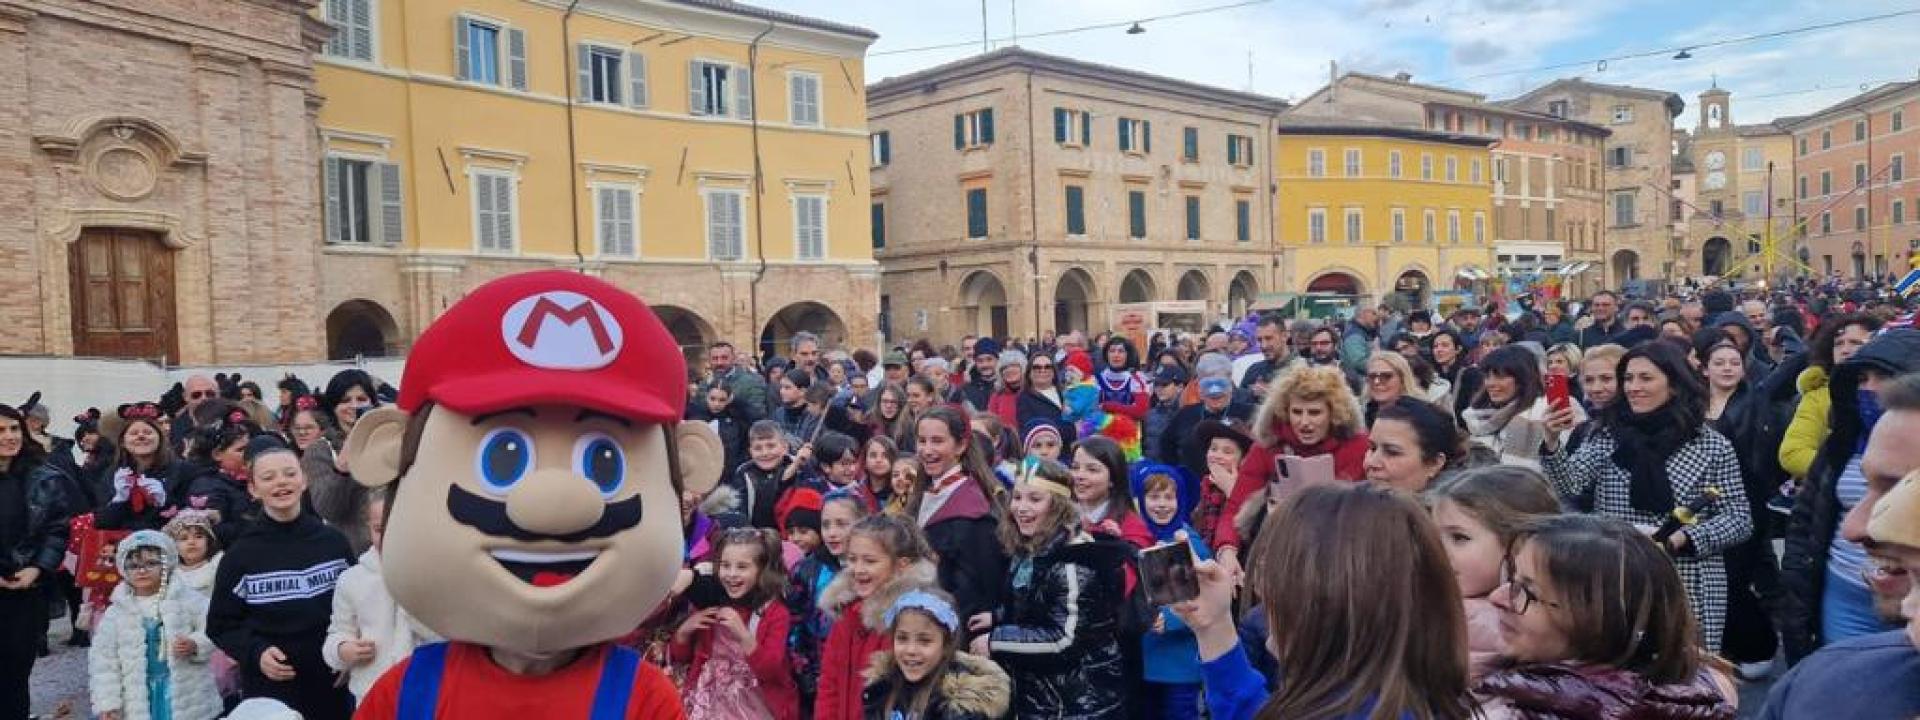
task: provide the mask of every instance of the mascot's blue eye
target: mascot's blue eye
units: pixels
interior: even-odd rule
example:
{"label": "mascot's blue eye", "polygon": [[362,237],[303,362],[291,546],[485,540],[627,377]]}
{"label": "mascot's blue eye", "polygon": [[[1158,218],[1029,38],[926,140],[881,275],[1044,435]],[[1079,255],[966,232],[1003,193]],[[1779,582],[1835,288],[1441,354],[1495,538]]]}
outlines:
{"label": "mascot's blue eye", "polygon": [[623,447],[611,437],[602,433],[590,433],[580,437],[575,444],[576,472],[593,482],[604,496],[611,497],[621,489],[625,475],[625,460]]}
{"label": "mascot's blue eye", "polygon": [[492,430],[484,437],[476,460],[478,474],[488,489],[498,492],[509,490],[522,480],[533,466],[534,454],[533,446],[528,436],[517,428],[503,427]]}

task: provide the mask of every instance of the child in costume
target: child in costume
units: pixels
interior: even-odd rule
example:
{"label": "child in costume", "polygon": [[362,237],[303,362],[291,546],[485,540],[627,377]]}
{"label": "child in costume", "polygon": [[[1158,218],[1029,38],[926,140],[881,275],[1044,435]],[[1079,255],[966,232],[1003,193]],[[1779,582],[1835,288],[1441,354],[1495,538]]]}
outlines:
{"label": "child in costume", "polygon": [[828,493],[819,512],[819,533],[821,545],[798,563],[790,574],[785,597],[793,623],[790,644],[796,678],[803,708],[810,712],[817,694],[821,646],[832,627],[833,617],[819,606],[819,600],[840,572],[852,527],[871,513],[860,497],[851,491],[840,490]]}
{"label": "child in costume", "polygon": [[97,625],[89,653],[90,698],[93,711],[105,720],[210,720],[219,716],[223,708],[208,661],[214,646],[205,633],[206,597],[175,578],[177,556],[173,541],[161,532],[143,529],[120,541],[115,562],[125,580],[114,590],[111,603]]}
{"label": "child in costume", "polygon": [[799,698],[787,652],[791,617],[780,596],[787,578],[780,560],[780,540],[771,530],[735,529],[723,533],[716,539],[716,577],[726,594],[727,603],[696,610],[684,621],[673,637],[672,652],[674,662],[688,665],[683,697],[689,720],[798,720]]}
{"label": "child in costume", "polygon": [[[1187,720],[1199,717],[1201,680],[1198,645],[1192,630],[1167,607],[1157,608],[1151,629],[1142,635],[1142,654],[1147,693],[1155,717],[1171,720]],[[1184,537],[1200,560],[1210,559],[1212,554],[1188,518],[1200,495],[1199,484],[1180,466],[1150,463],[1136,466],[1132,472],[1131,487],[1141,518],[1157,544],[1180,542]]]}

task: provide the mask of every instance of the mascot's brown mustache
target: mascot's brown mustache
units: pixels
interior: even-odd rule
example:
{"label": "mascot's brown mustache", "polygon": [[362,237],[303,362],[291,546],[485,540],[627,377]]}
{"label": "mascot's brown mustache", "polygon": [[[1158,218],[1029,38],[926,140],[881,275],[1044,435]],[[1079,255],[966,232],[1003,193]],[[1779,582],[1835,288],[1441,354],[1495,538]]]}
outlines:
{"label": "mascot's brown mustache", "polygon": [[562,535],[555,535],[533,532],[520,527],[509,518],[506,504],[480,497],[454,484],[449,486],[447,508],[454,520],[490,536],[505,537],[524,542],[555,542],[565,544],[574,544],[589,540],[606,538],[639,525],[643,517],[643,505],[638,495],[625,500],[607,503],[599,521],[583,530]]}

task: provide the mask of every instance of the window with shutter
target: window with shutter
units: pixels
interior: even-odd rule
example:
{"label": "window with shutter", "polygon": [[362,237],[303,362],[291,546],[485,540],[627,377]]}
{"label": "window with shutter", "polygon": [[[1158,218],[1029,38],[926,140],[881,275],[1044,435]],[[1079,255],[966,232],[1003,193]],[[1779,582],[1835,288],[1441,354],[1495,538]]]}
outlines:
{"label": "window with shutter", "polygon": [[790,123],[807,127],[822,125],[820,102],[820,78],[816,75],[801,73],[789,74]]}
{"label": "window with shutter", "polygon": [[322,50],[325,54],[340,58],[371,62],[374,58],[373,24],[374,14],[373,0],[327,0],[324,12],[326,19],[337,31]]}
{"label": "window with shutter", "polygon": [[1308,242],[1312,244],[1323,244],[1326,240],[1326,210],[1322,208],[1314,208],[1309,210],[1308,217]]}
{"label": "window with shutter", "polygon": [[650,105],[647,67],[645,56],[637,52],[628,52],[626,55],[628,79],[628,102],[631,107],[642,108]]}
{"label": "window with shutter", "polygon": [[1084,200],[1084,189],[1079,186],[1065,186],[1064,193],[1066,216],[1066,235],[1084,236],[1086,232]]}
{"label": "window with shutter", "polygon": [[1392,210],[1391,219],[1391,242],[1394,244],[1404,244],[1406,235],[1405,212],[1403,209],[1396,208]]}
{"label": "window with shutter", "polygon": [[476,243],[479,250],[488,251],[495,248],[497,241],[495,216],[496,212],[495,199],[492,188],[491,175],[473,174],[472,179],[472,190],[474,198]]}
{"label": "window with shutter", "polygon": [[1344,151],[1343,173],[1344,177],[1361,177],[1363,170],[1361,149],[1349,148]]}
{"label": "window with shutter", "polygon": [[1247,243],[1251,241],[1251,211],[1252,203],[1248,200],[1237,200],[1235,204],[1236,208],[1236,241],[1240,243]]}
{"label": "window with shutter", "polygon": [[794,200],[796,257],[800,260],[820,260],[825,258],[825,220],[824,216],[825,198],[821,196],[796,196]]}
{"label": "window with shutter", "polygon": [[579,78],[581,85],[581,99],[588,102],[618,105],[623,103],[624,80],[622,67],[626,54],[619,50],[582,44],[577,54],[580,65]]}
{"label": "window with shutter", "polygon": [[1196,196],[1186,196],[1185,204],[1186,238],[1190,241],[1196,241],[1200,239],[1201,233],[1200,198]]}
{"label": "window with shutter", "polygon": [[1199,132],[1197,128],[1187,126],[1183,131],[1183,146],[1182,159],[1191,162],[1197,162],[1199,158]]}
{"label": "window with shutter", "polygon": [[509,77],[511,88],[523,91],[528,90],[527,45],[526,34],[524,30],[515,28],[508,30],[508,53]]}
{"label": "window with shutter", "polygon": [[635,190],[630,186],[603,186],[596,189],[598,247],[601,254],[608,257],[630,258],[636,256],[636,241]]}
{"label": "window with shutter", "polygon": [[1119,118],[1117,122],[1117,130],[1118,142],[1120,150],[1124,152],[1132,151],[1133,147],[1132,130],[1133,122],[1126,118]]}
{"label": "window with shutter", "polygon": [[1318,149],[1310,149],[1308,153],[1308,159],[1307,176],[1315,178],[1324,177],[1325,173],[1325,154],[1324,150]]}
{"label": "window with shutter", "polygon": [[890,133],[885,131],[870,134],[871,166],[876,167],[887,166],[890,162]]}
{"label": "window with shutter", "polygon": [[966,114],[956,114],[954,117],[954,149],[961,150],[967,147],[967,131],[968,123]]}
{"label": "window with shutter", "polygon": [[1391,178],[1400,178],[1402,175],[1402,157],[1400,151],[1395,150],[1389,152],[1388,159],[1389,160],[1388,175]]}
{"label": "window with shutter", "polygon": [[1079,128],[1080,132],[1082,146],[1091,147],[1090,137],[1091,129],[1091,116],[1090,112],[1083,111],[1078,113],[1080,124]]}
{"label": "window with shutter", "polygon": [[744,252],[743,232],[743,193],[731,190],[718,190],[707,193],[708,218],[707,227],[710,255],[713,260],[736,261],[742,259]]}
{"label": "window with shutter", "polygon": [[973,188],[967,190],[965,195],[967,215],[967,237],[972,240],[988,237],[989,226],[987,214],[987,194],[985,188]]}
{"label": "window with shutter", "polygon": [[378,164],[379,174],[379,196],[381,212],[381,229],[379,242],[388,245],[399,245],[404,239],[404,216],[403,189],[399,165],[395,163],[383,162]]}
{"label": "window with shutter", "polygon": [[1134,190],[1128,192],[1129,222],[1129,237],[1137,239],[1144,239],[1147,235],[1146,208],[1146,194],[1142,191]]}
{"label": "window with shutter", "polygon": [[1460,244],[1461,234],[1461,218],[1458,211],[1449,211],[1448,216],[1448,240],[1449,244],[1456,245]]}
{"label": "window with shutter", "polygon": [[324,217],[325,238],[328,243],[339,243],[343,241],[343,225],[340,221],[343,198],[338,185],[340,173],[340,159],[328,157],[323,160],[323,193],[325,198]]}
{"label": "window with shutter", "polygon": [[755,116],[753,77],[746,69],[740,66],[732,66],[730,74],[734,80],[733,85],[735,90],[733,98],[734,110],[731,116],[740,119],[750,119]]}
{"label": "window with shutter", "polygon": [[1151,123],[1144,120],[1141,124],[1141,131],[1142,149],[1144,153],[1150,154],[1152,149],[1151,136]]}
{"label": "window with shutter", "polygon": [[993,131],[993,113],[990,108],[955,115],[955,149],[966,149],[990,145],[994,142]]}
{"label": "window with shutter", "polygon": [[1435,211],[1429,209],[1424,211],[1423,222],[1423,242],[1429,244],[1435,243],[1437,238],[1436,227],[1436,216]]}
{"label": "window with shutter", "polygon": [[1068,112],[1062,108],[1053,108],[1054,132],[1054,139],[1056,143],[1066,143],[1069,136],[1068,119],[1067,121]]}
{"label": "window with shutter", "polygon": [[494,24],[466,17],[457,18],[456,51],[457,67],[460,79],[483,84],[501,85],[500,40],[501,28]]}
{"label": "window with shutter", "polygon": [[885,222],[886,216],[884,203],[871,203],[871,230],[872,248],[876,250],[884,249],[886,245],[886,226]]}
{"label": "window with shutter", "polygon": [[978,111],[979,121],[979,130],[980,144],[989,145],[994,144],[994,116],[992,108]]}
{"label": "window with shutter", "polygon": [[689,82],[689,106],[691,116],[720,116],[748,119],[752,114],[751,81],[744,68],[727,64],[695,60],[690,63]]}
{"label": "window with shutter", "polygon": [[[385,229],[387,208],[383,189],[384,169],[376,169],[374,162],[347,158],[331,157],[326,159],[325,179],[326,191],[326,229],[328,242],[336,243],[369,244],[376,241],[375,231]],[[398,187],[397,177],[392,184]]]}
{"label": "window with shutter", "polygon": [[1350,208],[1345,211],[1345,239],[1350,244],[1361,244],[1364,240],[1363,210]]}

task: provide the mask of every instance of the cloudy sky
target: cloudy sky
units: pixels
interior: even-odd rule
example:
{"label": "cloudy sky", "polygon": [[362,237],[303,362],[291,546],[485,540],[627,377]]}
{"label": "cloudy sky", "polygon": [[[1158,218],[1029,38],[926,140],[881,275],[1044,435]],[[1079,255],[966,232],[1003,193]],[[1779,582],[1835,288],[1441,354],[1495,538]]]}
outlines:
{"label": "cloudy sky", "polygon": [[[1917,77],[1920,65],[1912,38],[1920,37],[1920,14],[1693,51],[1691,60],[1672,60],[1669,53],[1646,59],[1610,61],[1602,69],[1593,60],[1920,8],[1920,0],[1607,0],[1270,0],[1245,7],[1146,23],[1146,34],[1129,35],[1119,28],[1044,37],[1023,37],[1018,45],[1040,51],[1286,98],[1302,98],[1326,82],[1330,65],[1377,73],[1411,72],[1416,80],[1463,87],[1503,99],[1555,78],[1578,75],[1591,80],[1673,90],[1689,102],[1682,126],[1693,126],[1697,95],[1714,81],[1733,92],[1735,121],[1748,123],[1817,110],[1859,92],[1861,86]],[[979,0],[747,0],[756,4],[869,27],[882,35],[870,51],[866,78],[871,82],[979,53],[983,10]],[[986,28],[998,48],[1014,33],[1014,3],[1021,35],[1224,6],[1234,0],[986,0]],[[889,52],[963,42],[966,47],[905,53]]]}

